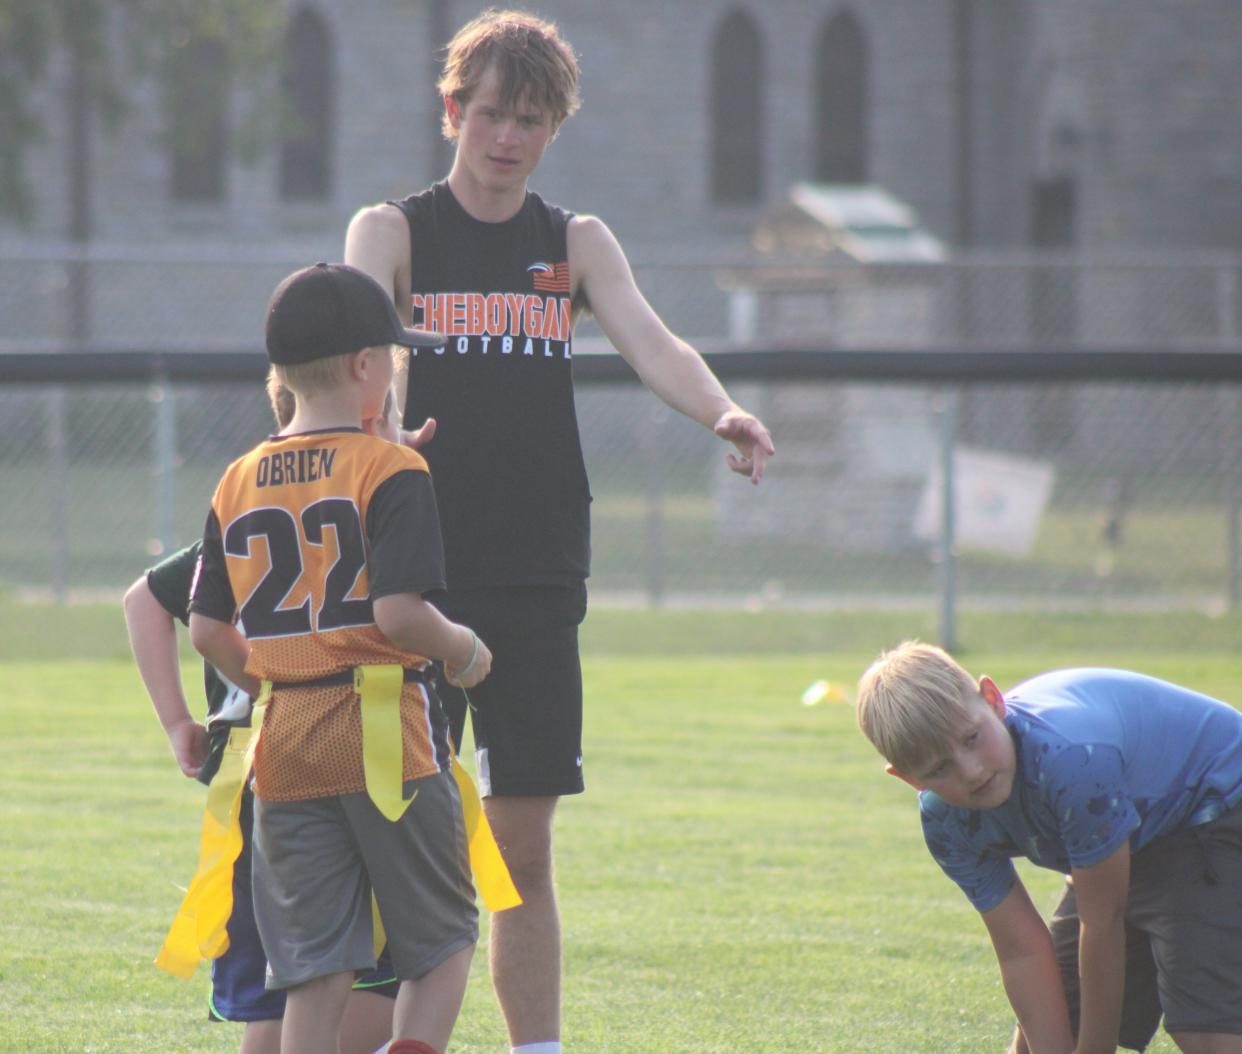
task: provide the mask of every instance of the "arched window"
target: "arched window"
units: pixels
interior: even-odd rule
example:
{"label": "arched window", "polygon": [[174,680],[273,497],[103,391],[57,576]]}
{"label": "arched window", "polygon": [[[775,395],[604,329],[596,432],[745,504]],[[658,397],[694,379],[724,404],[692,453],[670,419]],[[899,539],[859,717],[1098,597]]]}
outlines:
{"label": "arched window", "polygon": [[177,201],[219,202],[224,198],[228,134],[229,81],[227,55],[223,41],[217,38],[202,38],[189,43],[175,60],[168,88],[169,126],[171,153],[171,194]]}
{"label": "arched window", "polygon": [[852,13],[843,13],[831,18],[819,37],[815,79],[814,121],[813,140],[815,146],[813,178],[818,182],[835,183],[862,183],[867,177],[868,55],[862,31]]}
{"label": "arched window", "polygon": [[758,202],[761,192],[762,158],[761,135],[763,72],[759,34],[752,19],[740,10],[726,16],[713,41],[711,68],[711,183],[713,200],[721,203],[744,204]]}
{"label": "arched window", "polygon": [[288,26],[284,43],[282,75],[282,126],[279,174],[280,196],[285,199],[321,199],[329,195],[331,180],[332,110],[335,82],[328,30],[320,15],[305,7],[295,15]]}

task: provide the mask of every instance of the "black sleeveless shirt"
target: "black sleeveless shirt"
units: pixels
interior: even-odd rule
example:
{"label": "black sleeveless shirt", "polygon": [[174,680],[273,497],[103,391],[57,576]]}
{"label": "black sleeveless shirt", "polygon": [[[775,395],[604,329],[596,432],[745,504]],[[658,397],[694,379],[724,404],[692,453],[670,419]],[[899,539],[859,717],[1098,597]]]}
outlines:
{"label": "black sleeveless shirt", "polygon": [[407,217],[411,239],[411,306],[414,325],[446,333],[447,345],[433,349],[412,349],[403,425],[412,429],[431,416],[439,423],[434,438],[422,449],[432,469],[442,527],[449,590],[494,586],[578,583],[589,574],[589,492],[573,399],[571,302],[566,231],[572,214],[550,205],[529,190],[520,212],[502,224],[477,221],[461,207],[444,181],[395,204]]}

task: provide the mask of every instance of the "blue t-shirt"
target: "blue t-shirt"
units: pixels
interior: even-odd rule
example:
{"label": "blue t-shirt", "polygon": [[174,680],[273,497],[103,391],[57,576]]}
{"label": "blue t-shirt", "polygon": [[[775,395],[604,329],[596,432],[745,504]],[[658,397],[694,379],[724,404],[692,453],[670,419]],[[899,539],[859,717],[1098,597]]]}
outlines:
{"label": "blue t-shirt", "polygon": [[1242,714],[1229,705],[1187,689],[1138,674],[1109,669],[1069,669],[1036,676],[1006,693],[1006,724],[1015,743],[1017,767],[1013,792],[1002,806],[984,811],[950,806],[929,790],[919,794],[924,837],[932,856],[981,912],[996,907],[1017,880],[1012,858],[1024,855],[1037,865],[1065,873],[1103,861],[1128,839],[1134,853],[1162,835],[1212,820],[1242,799]]}

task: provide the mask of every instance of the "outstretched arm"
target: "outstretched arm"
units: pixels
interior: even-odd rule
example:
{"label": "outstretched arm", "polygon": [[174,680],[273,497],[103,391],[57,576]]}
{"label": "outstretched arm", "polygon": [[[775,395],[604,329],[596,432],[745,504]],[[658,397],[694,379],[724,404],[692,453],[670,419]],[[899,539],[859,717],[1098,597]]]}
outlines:
{"label": "outstretched arm", "polygon": [[124,598],[124,611],[131,647],[137,667],[158,718],[168,738],[176,760],[184,775],[193,778],[198,775],[206,755],[207,742],[205,727],[192,719],[183,691],[174,618],[153,595],[145,575],[132,584]]}
{"label": "outstretched arm", "polygon": [[771,437],[760,420],[734,403],[698,351],[669,330],[640,292],[623,250],[607,226],[596,217],[576,217],[570,224],[568,236],[572,286],[588,305],[606,336],[649,388],[668,405],[710,429],[735,446],[737,453],[726,458],[731,468],[758,483],[762,477],[767,459],[775,453]]}
{"label": "outstretched arm", "polygon": [[996,953],[1004,987],[1017,1018],[1030,1054],[1068,1054],[1075,1049],[1059,971],[1050,933],[1019,880],[998,906],[981,914]]}

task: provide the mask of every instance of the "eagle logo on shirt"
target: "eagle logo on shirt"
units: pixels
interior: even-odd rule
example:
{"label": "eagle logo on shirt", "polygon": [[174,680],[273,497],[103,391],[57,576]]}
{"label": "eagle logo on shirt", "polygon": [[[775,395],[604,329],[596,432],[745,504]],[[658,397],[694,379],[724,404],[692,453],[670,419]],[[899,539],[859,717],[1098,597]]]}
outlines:
{"label": "eagle logo on shirt", "polygon": [[570,279],[568,261],[552,263],[540,261],[527,266],[527,270],[532,276],[532,286],[535,291],[554,293],[570,293]]}

